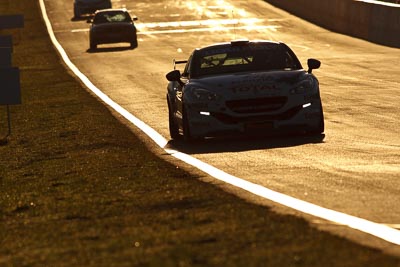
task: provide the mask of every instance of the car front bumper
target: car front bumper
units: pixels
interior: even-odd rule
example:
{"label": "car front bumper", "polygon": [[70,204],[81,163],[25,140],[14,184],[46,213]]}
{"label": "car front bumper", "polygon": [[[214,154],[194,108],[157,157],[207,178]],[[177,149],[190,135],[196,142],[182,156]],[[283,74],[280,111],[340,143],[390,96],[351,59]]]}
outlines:
{"label": "car front bumper", "polygon": [[131,43],[137,41],[137,36],[135,28],[129,29],[126,28],[122,30],[117,27],[115,27],[115,29],[110,28],[106,30],[99,30],[91,32],[90,33],[90,38],[93,43],[100,44],[114,43],[123,42],[127,42]]}
{"label": "car front bumper", "polygon": [[190,130],[192,137],[211,137],[242,134],[249,135],[271,135],[281,133],[304,132],[313,132],[318,131],[321,127],[321,121],[323,117],[322,105],[319,96],[314,96],[312,101],[304,101],[304,99],[300,99],[289,101],[281,108],[277,111],[252,114],[238,114],[229,110],[225,107],[219,107],[211,105],[201,105],[198,103],[193,103],[190,105],[186,105],[186,111],[188,115]]}

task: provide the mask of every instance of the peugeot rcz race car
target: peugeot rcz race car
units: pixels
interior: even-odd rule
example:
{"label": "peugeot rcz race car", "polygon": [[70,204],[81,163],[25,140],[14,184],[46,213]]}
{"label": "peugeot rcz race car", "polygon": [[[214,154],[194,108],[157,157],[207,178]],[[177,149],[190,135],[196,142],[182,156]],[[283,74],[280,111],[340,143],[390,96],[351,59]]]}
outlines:
{"label": "peugeot rcz race car", "polygon": [[[239,134],[251,135],[256,134],[266,135],[287,132],[319,134],[324,133],[324,118],[319,88],[319,83],[316,77],[312,74],[312,70],[320,67],[320,61],[313,59],[308,59],[308,70],[304,69],[293,51],[285,44],[281,42],[240,40],[227,43],[215,44],[194,50],[188,59],[183,61],[174,61],[174,70],[165,75],[169,82],[167,88],[167,101],[169,112],[169,127],[171,139],[177,139],[183,136],[184,140],[202,139],[206,137],[229,136]],[[186,64],[183,72],[175,68],[178,64]]]}

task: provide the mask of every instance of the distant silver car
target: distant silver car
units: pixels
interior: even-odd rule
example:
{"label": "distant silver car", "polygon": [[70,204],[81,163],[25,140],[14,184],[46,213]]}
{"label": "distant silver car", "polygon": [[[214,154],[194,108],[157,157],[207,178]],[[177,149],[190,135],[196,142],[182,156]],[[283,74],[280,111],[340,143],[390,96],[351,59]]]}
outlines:
{"label": "distant silver car", "polygon": [[[302,133],[320,134],[324,132],[324,118],[318,80],[311,71],[320,67],[321,62],[315,59],[308,59],[308,70],[303,69],[302,65],[292,50],[285,43],[262,40],[251,41],[247,39],[211,45],[193,51],[188,60],[174,61],[174,70],[165,75],[169,82],[167,88],[167,101],[169,113],[169,126],[171,139],[182,138],[187,141],[209,137],[223,136],[239,134],[258,135],[267,135],[271,133],[297,132]],[[183,72],[175,68],[176,64],[186,64]]]}
{"label": "distant silver car", "polygon": [[112,5],[111,0],[74,0],[74,16],[75,18],[79,18],[84,14],[93,14],[96,10],[113,8],[112,7]]}
{"label": "distant silver car", "polygon": [[124,7],[120,9],[105,9],[96,11],[93,20],[88,20],[88,22],[92,23],[90,29],[89,34],[90,50],[96,49],[98,44],[104,44],[126,42],[130,43],[130,48],[135,48],[138,46],[136,28],[133,22],[137,20],[136,15],[132,18],[129,13]]}

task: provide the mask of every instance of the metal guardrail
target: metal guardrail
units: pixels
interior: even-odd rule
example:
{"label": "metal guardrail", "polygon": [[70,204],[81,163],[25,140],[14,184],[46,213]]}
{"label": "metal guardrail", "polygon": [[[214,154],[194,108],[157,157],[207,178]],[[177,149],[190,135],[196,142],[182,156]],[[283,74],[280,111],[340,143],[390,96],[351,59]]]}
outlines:
{"label": "metal guardrail", "polygon": [[400,4],[396,4],[382,1],[372,0],[331,0],[327,1],[315,0],[263,0],[277,7],[285,10],[297,16],[330,30],[372,42],[392,47],[400,48]]}

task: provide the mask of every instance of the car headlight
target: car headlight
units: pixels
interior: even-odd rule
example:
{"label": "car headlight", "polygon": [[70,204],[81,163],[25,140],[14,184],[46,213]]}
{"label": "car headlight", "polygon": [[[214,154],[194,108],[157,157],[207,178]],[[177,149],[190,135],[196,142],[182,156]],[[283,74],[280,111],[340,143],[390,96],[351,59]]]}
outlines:
{"label": "car headlight", "polygon": [[221,99],[221,97],[216,93],[209,91],[205,89],[199,88],[195,88],[191,90],[191,95],[194,100],[201,101],[217,101]]}
{"label": "car headlight", "polygon": [[310,91],[313,90],[314,86],[314,80],[310,77],[304,80],[303,80],[297,84],[296,85],[290,92],[292,93],[290,94],[303,94],[308,92],[312,92]]}

